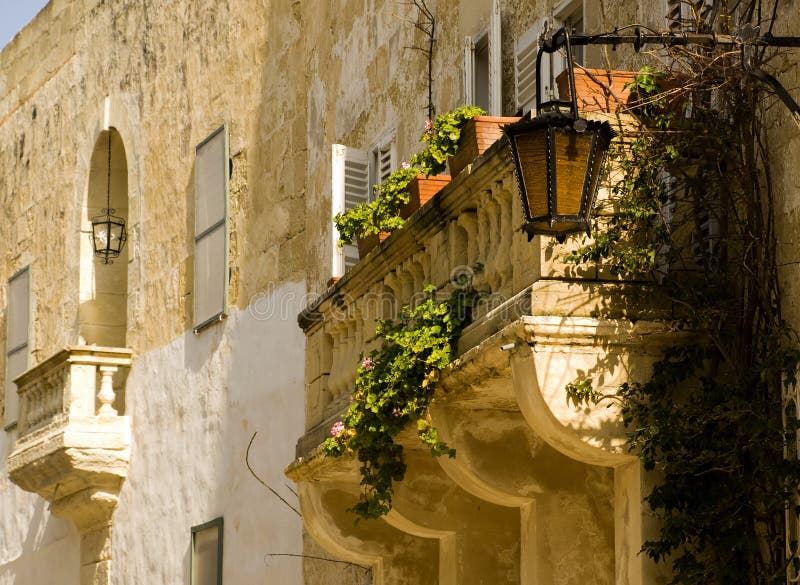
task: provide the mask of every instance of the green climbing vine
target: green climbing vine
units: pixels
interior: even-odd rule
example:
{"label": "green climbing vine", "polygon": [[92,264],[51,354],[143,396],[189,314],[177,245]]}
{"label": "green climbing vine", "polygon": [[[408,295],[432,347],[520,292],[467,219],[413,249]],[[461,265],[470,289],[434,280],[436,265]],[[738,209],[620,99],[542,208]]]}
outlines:
{"label": "green climbing vine", "polygon": [[798,335],[782,318],[776,247],[774,186],[771,174],[766,90],[742,71],[738,54],[680,48],[671,53],[673,67],[681,71],[680,89],[667,90],[664,75],[644,68],[631,85],[638,102],[631,110],[641,124],[627,135],[617,159],[620,172],[605,211],[594,223],[591,241],[573,250],[566,259],[577,264],[600,263],[622,279],[650,281],[655,293],[650,299],[670,309],[675,328],[694,332],[694,340],[668,347],[645,382],[623,384],[613,393],[603,393],[584,377],[566,386],[568,400],[578,406],[612,400],[620,404],[630,450],[639,454],[655,485],[645,501],[660,522],[658,532],[643,545],[643,552],[656,561],[670,563],[674,584],[782,584],[799,570],[796,537],[787,539],[787,514],[797,518],[800,465],[795,457],[798,427],[795,405],[784,411],[787,396],[794,396],[800,353]]}
{"label": "green climbing vine", "polygon": [[382,184],[373,186],[374,197],[372,201],[360,204],[347,211],[336,215],[334,221],[340,237],[339,245],[352,244],[356,237],[378,234],[380,232],[391,232],[402,227],[405,220],[398,215],[400,208],[408,202],[410,197],[408,186],[417,175],[431,176],[445,172],[447,159],[456,153],[463,126],[470,118],[486,113],[478,106],[463,106],[453,111],[438,115],[433,121],[428,120],[420,140],[426,144],[425,148],[412,157],[410,163],[404,163],[401,167],[390,174]]}
{"label": "green climbing vine", "polygon": [[428,407],[433,399],[440,370],[452,361],[455,343],[470,314],[474,296],[469,289],[457,289],[445,300],[438,299],[435,288],[429,285],[424,292],[424,299],[414,307],[403,306],[397,319],[380,319],[375,338],[381,340],[381,346],[362,358],[358,370],[351,404],[342,421],[335,423],[322,448],[326,455],[333,456],[354,453],[359,461],[364,491],[352,510],[362,518],[376,518],[388,513],[392,506],[393,483],[403,479],[406,468],[403,456],[403,446],[396,441],[397,435],[411,424],[415,426],[419,437],[434,456],[446,455],[453,457],[456,452],[440,440],[436,429],[427,418]]}

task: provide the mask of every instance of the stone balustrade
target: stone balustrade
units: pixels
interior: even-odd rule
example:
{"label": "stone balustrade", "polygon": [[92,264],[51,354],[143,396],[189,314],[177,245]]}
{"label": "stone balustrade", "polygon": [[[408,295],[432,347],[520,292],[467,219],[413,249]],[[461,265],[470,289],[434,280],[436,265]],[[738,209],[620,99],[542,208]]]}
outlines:
{"label": "stone balustrade", "polygon": [[[477,336],[466,331],[458,348],[463,352],[490,332],[487,327],[496,329],[518,317],[535,311],[530,304],[530,288],[535,283],[554,279],[586,282],[602,280],[603,274],[596,268],[575,267],[562,261],[566,252],[575,248],[582,235],[559,244],[552,238],[535,238],[531,243],[521,229],[523,216],[511,159],[506,142],[501,139],[455,178],[432,200],[412,216],[403,229],[395,232],[363,259],[300,315],[299,321],[307,336],[306,391],[306,416],[307,430],[329,426],[327,422],[346,406],[354,382],[359,355],[372,349],[376,318],[393,316],[401,305],[412,304],[428,283],[445,290],[470,283],[481,295],[481,302],[473,314]],[[309,436],[305,447],[312,447],[316,438]],[[602,188],[599,197],[603,198],[608,189]]]}
{"label": "stone balustrade", "polygon": [[497,143],[488,152],[458,176],[408,221],[405,228],[396,232],[364,258],[299,317],[308,339],[306,420],[309,429],[321,423],[346,405],[354,380],[359,355],[371,348],[377,318],[393,316],[402,305],[412,303],[428,283],[444,289],[464,279],[470,280],[475,288],[486,293],[487,302],[481,306],[486,311],[493,300],[510,298],[539,274],[539,247],[530,246],[525,236],[516,229],[522,222],[513,169],[504,144]]}
{"label": "stone balustrade", "polygon": [[126,475],[130,456],[131,431],[129,418],[124,415],[124,370],[132,364],[132,350],[91,346],[70,346],[22,374],[15,381],[18,387],[20,409],[15,448],[8,458],[9,478],[24,490],[37,493],[50,503],[50,509],[53,514],[73,521],[83,535],[105,530],[117,502],[117,495]]}
{"label": "stone balustrade", "polygon": [[114,406],[116,395],[114,388],[114,376],[122,368],[130,367],[133,353],[128,349],[87,346],[73,346],[63,350],[19,376],[15,381],[18,388],[20,411],[17,428],[19,441],[24,443],[30,435],[45,427],[63,425],[70,417],[117,416],[117,410]]}

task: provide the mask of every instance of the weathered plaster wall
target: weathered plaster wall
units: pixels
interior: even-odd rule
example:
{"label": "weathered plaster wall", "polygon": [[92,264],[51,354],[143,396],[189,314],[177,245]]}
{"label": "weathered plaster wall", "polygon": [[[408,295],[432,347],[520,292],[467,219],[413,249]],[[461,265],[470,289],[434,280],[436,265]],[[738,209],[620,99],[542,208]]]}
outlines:
{"label": "weathered plaster wall", "polygon": [[127,411],[134,421],[131,465],[115,517],[114,556],[117,569],[115,583],[187,583],[189,566],[189,528],[223,515],[225,520],[224,581],[228,583],[300,583],[301,560],[284,557],[268,558],[269,553],[301,553],[301,519],[250,475],[244,463],[248,441],[256,433],[249,461],[260,477],[297,508],[297,502],[282,474],[282,465],[293,458],[294,439],[301,425],[303,358],[302,334],[291,317],[269,309],[283,300],[288,311],[297,310],[305,289],[302,283],[284,285],[245,310],[235,310],[226,322],[197,336],[188,333],[169,344],[137,358],[127,383]]}
{"label": "weathered plaster wall", "polygon": [[[188,583],[189,527],[225,514],[225,582],[301,582],[301,564],[295,559],[264,560],[267,552],[301,552],[300,520],[261,487],[244,468],[244,452],[251,434],[258,430],[251,461],[262,477],[291,498],[282,474],[302,427],[303,338],[294,321],[305,286],[304,194],[306,118],[302,47],[300,3],[235,0],[149,1],[53,0],[0,54],[0,214],[0,307],[6,305],[6,279],[28,263],[32,271],[31,366],[78,339],[81,247],[86,243],[81,219],[90,177],[92,152],[102,131],[111,126],[120,133],[127,158],[129,239],[127,345],[136,352],[126,391],[133,430],[132,461],[114,524],[114,582]],[[228,124],[232,157],[230,318],[195,337],[191,333],[194,197],[194,147],[223,122]],[[20,491],[8,482],[5,461],[13,446],[14,432],[0,433],[0,583],[78,583],[79,540],[74,527],[49,515],[41,498]],[[256,309],[266,287],[289,303],[289,311],[270,318]],[[0,344],[5,345],[6,312],[0,320]],[[4,352],[0,352],[0,371],[5,371]]]}

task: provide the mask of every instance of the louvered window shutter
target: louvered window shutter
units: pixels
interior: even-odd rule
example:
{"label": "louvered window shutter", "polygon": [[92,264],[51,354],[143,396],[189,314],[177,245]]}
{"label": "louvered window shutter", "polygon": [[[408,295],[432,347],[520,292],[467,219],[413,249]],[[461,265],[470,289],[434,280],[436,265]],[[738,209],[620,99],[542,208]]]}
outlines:
{"label": "louvered window shutter", "polygon": [[8,288],[6,357],[5,414],[5,423],[7,427],[16,422],[18,415],[18,401],[17,388],[13,380],[28,368],[30,316],[30,270],[26,267],[13,276],[9,281]]}
{"label": "louvered window shutter", "polygon": [[[370,185],[369,180],[369,158],[367,152],[335,143],[332,147],[332,217],[350,209],[361,203],[369,202]],[[357,245],[338,246],[339,234],[334,225],[332,229],[332,277],[342,277],[359,259]]]}
{"label": "louvered window shutter", "polygon": [[[538,49],[538,41],[540,34],[546,30],[548,20],[543,20],[538,24],[531,28],[517,40],[515,50],[515,70],[516,106],[523,114],[535,109],[536,95],[536,60]],[[548,101],[553,96],[551,73],[551,55],[544,54],[541,63],[542,101]]]}
{"label": "louvered window shutter", "polygon": [[227,301],[229,270],[228,197],[229,189],[229,152],[227,131],[223,125],[196,148],[195,175],[195,245],[193,298],[194,302],[193,327],[195,333],[225,316],[227,309]]}
{"label": "louvered window shutter", "polygon": [[395,155],[394,142],[389,142],[391,143],[381,145],[376,152],[376,160],[377,166],[376,183],[381,184],[385,181],[395,168]]}

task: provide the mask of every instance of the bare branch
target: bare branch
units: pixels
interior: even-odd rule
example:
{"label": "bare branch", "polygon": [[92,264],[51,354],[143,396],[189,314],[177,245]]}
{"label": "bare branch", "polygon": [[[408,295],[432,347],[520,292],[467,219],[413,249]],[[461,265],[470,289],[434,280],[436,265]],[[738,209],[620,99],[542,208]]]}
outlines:
{"label": "bare branch", "polygon": [[367,573],[372,569],[356,563],[312,555],[289,553],[267,553],[266,556],[273,557],[287,557],[300,558],[312,560],[318,560],[327,562],[347,565],[362,569]]}
{"label": "bare branch", "polygon": [[276,491],[256,474],[249,462],[250,451],[254,440],[258,432],[254,432],[251,438],[246,451],[245,462],[248,469],[253,477],[274,495],[283,503],[300,517],[302,518],[302,513],[298,510],[287,501]]}

